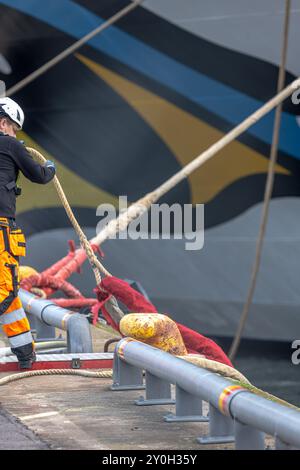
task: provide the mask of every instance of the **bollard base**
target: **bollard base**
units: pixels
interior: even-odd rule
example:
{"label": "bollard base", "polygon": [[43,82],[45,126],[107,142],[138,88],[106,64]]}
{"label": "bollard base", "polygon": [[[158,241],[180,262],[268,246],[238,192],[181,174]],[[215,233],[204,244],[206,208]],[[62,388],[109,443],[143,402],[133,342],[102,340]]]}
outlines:
{"label": "bollard base", "polygon": [[235,437],[233,436],[206,436],[198,438],[197,437],[197,442],[203,445],[208,444],[216,444],[231,443],[235,442]]}
{"label": "bollard base", "polygon": [[176,401],[171,399],[146,399],[143,397],[141,397],[137,400],[135,400],[135,404],[138,406],[146,406],[161,405],[165,405],[176,404]]}
{"label": "bollard base", "polygon": [[170,413],[172,414],[169,414],[164,417],[164,421],[169,422],[208,422],[210,417],[206,416],[193,415],[189,416],[178,416],[174,414]]}

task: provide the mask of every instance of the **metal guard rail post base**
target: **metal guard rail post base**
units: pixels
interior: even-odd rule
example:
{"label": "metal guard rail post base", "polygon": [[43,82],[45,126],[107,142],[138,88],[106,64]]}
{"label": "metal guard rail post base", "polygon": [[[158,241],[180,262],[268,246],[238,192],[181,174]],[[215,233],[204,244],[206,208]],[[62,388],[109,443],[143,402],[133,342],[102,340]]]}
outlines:
{"label": "metal guard rail post base", "polygon": [[166,381],[159,378],[147,371],[146,372],[146,398],[142,397],[135,401],[136,406],[141,406],[162,405],[175,404],[175,400],[171,399],[171,387],[170,383]]}
{"label": "metal guard rail post base", "polygon": [[138,390],[145,389],[143,382],[143,372],[142,370],[128,364],[124,361],[115,353],[113,363],[113,383],[111,387],[111,391],[115,391]]}
{"label": "metal guard rail post base", "polygon": [[198,438],[197,437],[197,441],[201,444],[212,444],[231,443],[235,441],[234,432],[234,423],[231,417],[224,416],[223,414],[218,411],[215,407],[210,404],[209,409],[209,435]]}
{"label": "metal guard rail post base", "polygon": [[209,420],[208,416],[203,416],[202,407],[202,400],[198,397],[192,394],[187,392],[176,384],[176,414],[169,414],[164,417],[165,422],[208,422]]}
{"label": "metal guard rail post base", "polygon": [[[265,448],[265,434],[276,437],[276,449],[300,449],[300,411],[257,395],[242,386],[235,383],[231,380],[183,360],[161,350],[130,338],[123,338],[116,346],[115,350],[114,373],[114,385],[134,388],[141,387],[142,381],[142,371],[146,371],[146,398],[142,402],[146,404],[151,401],[155,404],[170,403],[170,384],[176,385],[176,414],[165,418],[167,422],[172,422],[172,419],[180,421],[191,421],[202,416],[202,400],[209,403],[210,408],[209,417],[209,434],[197,439],[199,443],[206,444],[235,443],[235,449],[260,450]],[[131,367],[125,369],[125,365]]]}
{"label": "metal guard rail post base", "polygon": [[262,432],[250,426],[243,424],[236,420],[234,424],[235,432],[235,446],[236,450],[265,450],[265,433]]}

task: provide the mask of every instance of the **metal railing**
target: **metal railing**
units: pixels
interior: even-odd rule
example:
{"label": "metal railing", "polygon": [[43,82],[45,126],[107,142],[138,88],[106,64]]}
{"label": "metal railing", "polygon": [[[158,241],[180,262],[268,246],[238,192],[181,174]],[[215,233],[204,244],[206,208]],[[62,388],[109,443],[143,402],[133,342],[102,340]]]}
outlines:
{"label": "metal railing", "polygon": [[24,309],[29,318],[30,322],[32,328],[36,329],[38,339],[46,339],[55,338],[55,328],[67,331],[67,351],[70,353],[76,352],[81,353],[88,353],[93,352],[93,348],[89,322],[83,315],[65,309],[58,306],[49,300],[41,299],[23,289],[19,289],[19,295]]}
{"label": "metal railing", "polygon": [[[209,434],[197,439],[200,444],[215,444],[235,442],[235,449],[265,449],[265,433],[276,438],[275,445],[276,449],[289,449],[300,448],[300,413],[297,409],[288,407],[257,395],[229,380],[207,370],[194,365],[163,351],[132,339],[124,338],[116,346],[114,355],[113,380],[112,390],[126,390],[145,389],[145,398],[141,398],[135,402],[138,406],[152,405],[175,404],[176,413],[163,417],[168,422],[184,422],[209,421]],[[202,400],[209,403],[209,416],[202,416]],[[172,401],[171,392],[171,383],[176,386],[176,398]],[[145,371],[145,386],[143,382],[143,371]]]}

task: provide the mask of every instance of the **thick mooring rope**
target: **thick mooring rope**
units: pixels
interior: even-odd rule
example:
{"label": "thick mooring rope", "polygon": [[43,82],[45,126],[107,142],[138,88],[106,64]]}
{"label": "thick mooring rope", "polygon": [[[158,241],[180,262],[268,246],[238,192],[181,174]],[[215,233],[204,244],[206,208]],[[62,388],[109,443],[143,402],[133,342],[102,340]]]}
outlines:
{"label": "thick mooring rope", "polygon": [[234,379],[242,382],[250,384],[247,378],[236,369],[220,362],[208,359],[197,354],[189,354],[182,356],[177,356],[177,357],[195,365],[208,370],[219,374],[230,379]]}
{"label": "thick mooring rope", "polygon": [[42,299],[46,299],[47,297],[47,296],[43,289],[38,288],[36,287],[32,287],[30,290],[30,292],[34,294]]}
{"label": "thick mooring rope", "polygon": [[4,377],[0,379],[0,386],[5,385],[12,382],[32,377],[41,376],[61,375],[65,375],[80,376],[90,378],[112,378],[112,369],[106,369],[98,371],[85,370],[65,369],[50,369],[48,370],[36,370],[14,374]]}
{"label": "thick mooring rope", "polygon": [[117,218],[112,220],[100,231],[98,235],[91,240],[91,243],[99,246],[106,240],[121,230],[125,229],[131,221],[138,217],[148,210],[150,206],[192,173],[199,168],[217,153],[257,122],[296,91],[300,86],[300,77],[299,77],[265,104],[219,140],[184,167],[160,186],[131,205],[128,210],[120,214]]}
{"label": "thick mooring rope", "polygon": [[[94,272],[95,277],[97,285],[99,285],[101,281],[101,276],[100,271],[104,273],[107,276],[112,276],[106,269],[95,255],[90,243],[87,238],[80,226],[75,216],[57,176],[55,175],[53,180],[56,190],[66,212],[70,221],[74,228],[79,238],[81,246],[85,250],[86,254]],[[35,149],[27,147],[28,152],[37,160],[41,163],[44,164],[46,161],[45,157],[39,152]]]}
{"label": "thick mooring rope", "polygon": [[[112,276],[95,255],[91,245],[79,224],[75,216],[66,196],[57,176],[55,174],[53,181],[59,197],[71,223],[79,238],[81,246],[85,251],[90,264],[93,270],[97,287],[101,290],[100,282],[101,284],[101,271],[106,276]],[[112,311],[119,320],[124,315],[117,302],[114,296],[110,296],[107,300],[107,303]],[[44,165],[46,159],[40,152],[33,148],[27,147],[27,149],[31,156]],[[37,294],[41,297],[41,292]]]}

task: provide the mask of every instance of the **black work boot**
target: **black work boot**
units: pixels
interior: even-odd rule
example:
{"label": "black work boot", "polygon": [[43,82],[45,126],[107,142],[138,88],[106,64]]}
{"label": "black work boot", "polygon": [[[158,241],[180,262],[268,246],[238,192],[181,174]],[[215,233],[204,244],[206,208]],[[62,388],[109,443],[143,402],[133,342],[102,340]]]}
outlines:
{"label": "black work boot", "polygon": [[17,348],[11,348],[12,353],[16,355],[19,363],[19,368],[22,369],[28,369],[32,368],[33,363],[36,361],[36,354],[32,343],[29,343],[25,345]]}
{"label": "black work boot", "polygon": [[36,353],[33,351],[30,357],[23,359],[25,358],[19,359],[19,365],[20,369],[31,369],[33,364],[36,360]]}

